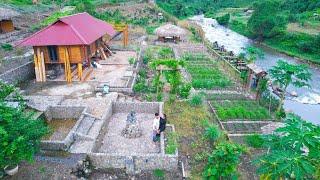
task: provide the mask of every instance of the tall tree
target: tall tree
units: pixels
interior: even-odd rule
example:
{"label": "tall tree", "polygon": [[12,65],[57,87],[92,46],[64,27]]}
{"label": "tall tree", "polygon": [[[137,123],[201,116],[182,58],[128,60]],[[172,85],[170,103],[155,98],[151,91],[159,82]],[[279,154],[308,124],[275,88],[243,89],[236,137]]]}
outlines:
{"label": "tall tree", "polygon": [[274,36],[280,33],[285,30],[287,22],[286,17],[281,14],[279,1],[274,0],[267,0],[263,1],[258,1],[254,3],[253,7],[254,11],[247,24],[249,30],[252,35],[259,40],[263,40],[265,38],[269,38]]}
{"label": "tall tree", "polygon": [[273,82],[279,85],[282,91],[280,94],[280,102],[277,111],[280,112],[285,98],[286,91],[289,85],[291,84],[296,87],[310,86],[309,85],[308,83],[310,79],[311,81],[311,74],[308,69],[306,65],[297,65],[291,64],[282,60],[277,61],[277,65],[272,67],[273,68],[269,70],[270,75],[273,80]]}

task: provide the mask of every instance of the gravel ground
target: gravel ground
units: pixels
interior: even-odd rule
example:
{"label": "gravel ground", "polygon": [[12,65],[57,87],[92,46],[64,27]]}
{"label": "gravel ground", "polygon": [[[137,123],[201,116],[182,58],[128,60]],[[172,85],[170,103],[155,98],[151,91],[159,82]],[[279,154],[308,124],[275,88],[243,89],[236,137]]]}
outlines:
{"label": "gravel ground", "polygon": [[125,128],[126,124],[127,113],[117,113],[112,116],[109,124],[107,133],[104,138],[103,144],[99,150],[99,152],[114,153],[119,153],[123,154],[130,155],[138,153],[160,153],[160,143],[154,144],[152,141],[152,126],[154,115],[152,114],[142,114],[144,113],[137,114],[137,119],[140,124],[141,129],[142,133],[142,136],[138,138],[131,138],[131,139],[121,136],[121,131]]}

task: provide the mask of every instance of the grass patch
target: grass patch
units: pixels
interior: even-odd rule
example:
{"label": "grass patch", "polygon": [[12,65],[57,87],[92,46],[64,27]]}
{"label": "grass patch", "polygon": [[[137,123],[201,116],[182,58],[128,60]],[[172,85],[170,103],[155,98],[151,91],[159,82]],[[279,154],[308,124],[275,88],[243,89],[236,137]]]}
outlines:
{"label": "grass patch", "polygon": [[178,137],[177,133],[173,132],[169,132],[168,134],[167,132],[167,140],[165,149],[165,153],[168,154],[175,154],[176,150],[178,147]]}
{"label": "grass patch", "polygon": [[262,135],[256,134],[252,135],[250,135],[245,137],[245,141],[250,147],[257,148],[262,148],[264,144],[264,139],[260,136]]}
{"label": "grass patch", "polygon": [[154,177],[161,179],[164,179],[165,177],[165,172],[163,170],[159,169],[155,169],[153,172]]}
{"label": "grass patch", "polygon": [[230,119],[251,120],[260,120],[271,119],[271,117],[267,109],[259,105],[257,102],[253,101],[214,101],[216,102],[212,102],[212,104],[215,108],[218,116],[221,120],[225,121]]}
{"label": "grass patch", "polygon": [[205,130],[206,120],[210,119],[210,115],[205,105],[193,107],[186,101],[182,102],[177,101],[172,103],[166,102],[164,108],[165,112],[167,115],[168,123],[175,125],[176,134],[179,136],[179,153],[191,155],[192,161],[191,166],[192,170],[191,175],[193,179],[201,179],[202,177],[201,173],[205,165],[207,155],[203,152],[211,149],[211,147],[203,137]]}

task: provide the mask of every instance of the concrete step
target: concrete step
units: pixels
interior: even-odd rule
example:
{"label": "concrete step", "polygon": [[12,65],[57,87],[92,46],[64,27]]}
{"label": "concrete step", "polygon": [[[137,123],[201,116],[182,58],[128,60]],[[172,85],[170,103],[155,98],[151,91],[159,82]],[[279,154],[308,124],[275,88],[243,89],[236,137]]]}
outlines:
{"label": "concrete step", "polygon": [[89,131],[95,120],[95,118],[87,115],[85,115],[84,118],[77,129],[76,132],[80,134],[87,135]]}
{"label": "concrete step", "polygon": [[88,133],[86,134],[89,136],[93,138],[99,137],[98,136],[100,131],[102,127],[104,121],[99,119],[96,119],[90,129]]}
{"label": "concrete step", "polygon": [[91,152],[91,151],[94,146],[95,141],[80,140],[76,140],[72,145],[69,150],[69,152],[74,153],[87,153]]}

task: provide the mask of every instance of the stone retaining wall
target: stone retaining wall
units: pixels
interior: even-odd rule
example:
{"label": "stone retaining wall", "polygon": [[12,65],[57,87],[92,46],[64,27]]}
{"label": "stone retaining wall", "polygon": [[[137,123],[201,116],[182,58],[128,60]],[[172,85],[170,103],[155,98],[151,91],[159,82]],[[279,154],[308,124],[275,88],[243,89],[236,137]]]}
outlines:
{"label": "stone retaining wall", "polygon": [[85,107],[77,106],[49,106],[47,110],[45,111],[45,115],[47,119],[47,120],[58,119],[78,119],[84,111]]}
{"label": "stone retaining wall", "polygon": [[28,62],[24,64],[17,67],[13,69],[11,69],[7,71],[0,75],[0,79],[3,81],[8,83],[11,84],[15,83],[20,82],[31,79],[35,77],[34,68],[33,62]]}
{"label": "stone retaining wall", "polygon": [[[155,153],[137,154],[127,155],[115,153],[101,153],[96,151],[99,149],[99,145],[104,139],[98,139],[105,136],[99,136],[93,149],[92,153],[87,153],[91,161],[93,166],[98,169],[106,169],[111,168],[122,169],[126,169],[127,174],[133,174],[142,170],[164,169],[170,171],[178,169],[178,149],[174,155],[165,154],[165,141],[164,135],[165,134],[161,133],[160,140],[160,153]],[[163,109],[163,103],[155,102],[137,102],[139,103],[131,102],[112,102],[112,113],[127,113],[133,110],[139,113],[153,113],[157,112],[162,113]],[[101,130],[99,134],[104,134],[107,130],[107,126],[108,120],[105,120],[106,123]],[[174,131],[173,125],[168,125],[170,130]],[[109,116],[111,110],[106,110],[109,112],[108,115]]]}
{"label": "stone retaining wall", "polygon": [[163,103],[155,102],[141,102],[137,103],[131,102],[113,102],[113,113],[128,113],[133,110],[134,111],[138,113],[161,113],[163,108]]}
{"label": "stone retaining wall", "polygon": [[74,106],[51,106],[46,110],[45,115],[46,117],[49,121],[53,119],[77,119],[77,121],[64,140],[60,141],[48,140],[42,140],[40,144],[40,148],[43,150],[58,151],[65,151],[69,149],[70,145],[74,142],[75,138],[74,139],[74,134],[84,117],[84,114],[82,114],[86,111],[86,107]]}

